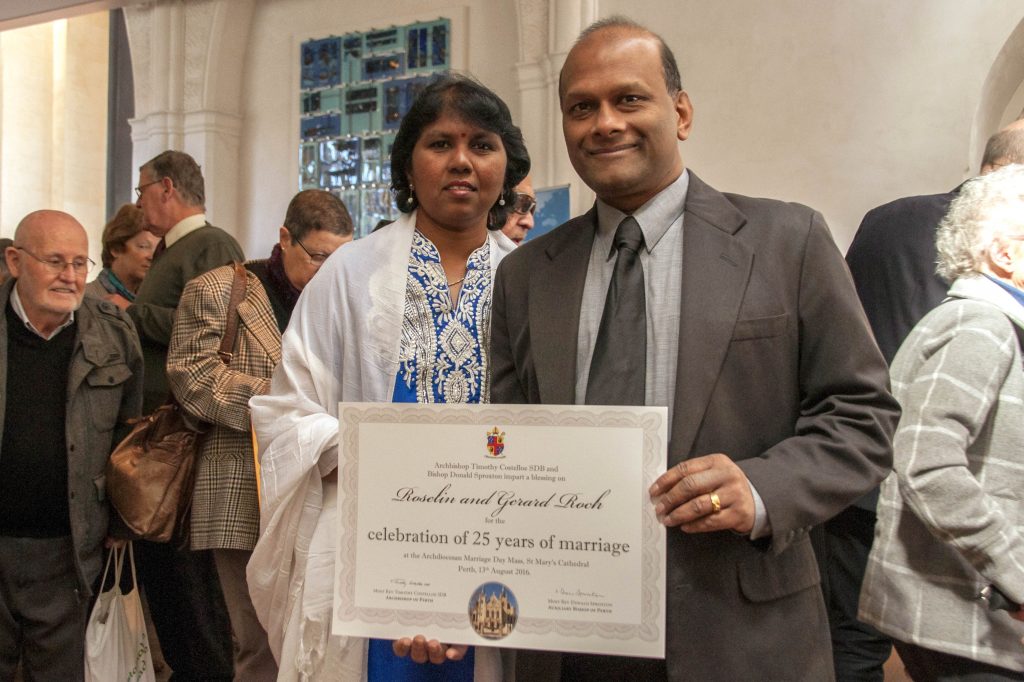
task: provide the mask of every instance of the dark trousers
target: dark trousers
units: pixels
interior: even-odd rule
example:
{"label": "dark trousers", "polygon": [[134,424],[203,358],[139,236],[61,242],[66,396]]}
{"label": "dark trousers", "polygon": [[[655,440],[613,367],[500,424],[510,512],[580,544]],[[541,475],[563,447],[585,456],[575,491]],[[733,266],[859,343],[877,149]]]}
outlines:
{"label": "dark trousers", "polygon": [[0,680],[12,680],[21,657],[24,677],[27,682],[81,680],[84,675],[84,646],[87,602],[79,592],[71,538],[22,538],[0,537]]}
{"label": "dark trousers", "polygon": [[812,532],[811,537],[822,578],[821,586],[830,624],[836,682],[883,682],[883,667],[891,652],[891,642],[887,637],[872,627],[859,621],[857,615],[859,596],[873,539],[876,514],[862,508],[851,506]]}
{"label": "dark trousers", "polygon": [[173,544],[136,541],[135,548],[138,578],[144,590],[165,661],[174,672],[172,680],[231,680],[233,676],[233,652],[229,619],[211,551],[178,550]]}
{"label": "dark trousers", "polygon": [[893,643],[910,677],[916,682],[1000,682],[1024,680],[1024,673],[925,648],[898,640]]}
{"label": "dark trousers", "polygon": [[652,659],[615,656],[572,654],[563,654],[561,660],[561,682],[575,682],[597,680],[604,680],[610,682],[667,682],[666,660],[662,659]]}

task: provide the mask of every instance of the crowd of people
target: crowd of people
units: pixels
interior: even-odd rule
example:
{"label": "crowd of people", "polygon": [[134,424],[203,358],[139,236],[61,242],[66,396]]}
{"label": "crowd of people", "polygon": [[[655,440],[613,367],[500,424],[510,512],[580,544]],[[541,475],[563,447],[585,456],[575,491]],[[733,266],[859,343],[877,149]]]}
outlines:
{"label": "crowd of people", "polygon": [[[80,680],[88,606],[96,591],[104,547],[121,540],[104,489],[107,458],[131,420],[173,398],[188,415],[208,425],[199,456],[186,543],[134,542],[140,577],[164,659],[177,680],[785,680],[880,680],[893,643],[913,680],[1024,679],[1024,543],[1019,527],[1024,431],[1024,165],[1024,123],[1013,124],[990,139],[980,175],[947,194],[903,199],[868,213],[844,262],[821,215],[806,206],[719,192],[685,166],[679,143],[688,139],[695,114],[672,51],[658,35],[624,17],[609,17],[585,29],[565,58],[558,91],[568,157],[597,200],[589,212],[530,240],[536,206],[527,147],[504,101],[467,75],[441,75],[422,90],[401,123],[390,158],[398,220],[351,244],[355,226],[344,204],[331,192],[304,189],[291,199],[268,257],[246,261],[235,238],[206,220],[204,179],[196,161],[181,151],[166,150],[139,168],[136,204],[123,206],[103,231],[102,269],[91,283],[86,231],[70,214],[45,209],[27,215],[2,250],[11,278],[0,286],[0,460],[0,679],[12,679],[19,664],[29,679]],[[664,405],[669,415],[668,469],[650,484],[650,504],[666,531],[666,656],[661,660],[446,644],[425,631],[392,641],[331,635],[338,487],[338,403],[342,402]],[[245,285],[231,354],[221,353],[236,271],[243,264]]]}

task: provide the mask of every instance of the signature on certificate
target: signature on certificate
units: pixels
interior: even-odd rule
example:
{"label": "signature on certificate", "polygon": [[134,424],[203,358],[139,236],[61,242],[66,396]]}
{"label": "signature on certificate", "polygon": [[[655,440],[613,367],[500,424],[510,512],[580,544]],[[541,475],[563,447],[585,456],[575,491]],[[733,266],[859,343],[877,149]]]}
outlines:
{"label": "signature on certificate", "polygon": [[394,578],[389,581],[393,584],[404,586],[426,587],[430,587],[431,583],[426,581],[418,580],[407,580],[403,578]]}

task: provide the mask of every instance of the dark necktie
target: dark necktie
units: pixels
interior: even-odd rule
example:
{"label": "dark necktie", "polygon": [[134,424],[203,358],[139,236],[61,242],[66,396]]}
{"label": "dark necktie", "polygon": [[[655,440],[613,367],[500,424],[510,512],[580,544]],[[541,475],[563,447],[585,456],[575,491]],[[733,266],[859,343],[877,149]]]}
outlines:
{"label": "dark necktie", "polygon": [[643,405],[645,397],[646,349],[646,301],[643,269],[639,253],[644,243],[642,231],[634,217],[628,215],[618,226],[614,239],[614,244],[618,254],[608,291],[591,362],[586,394],[586,405]]}
{"label": "dark necktie", "polygon": [[153,257],[155,259],[161,255],[166,248],[165,238],[161,238],[158,243],[154,250]]}

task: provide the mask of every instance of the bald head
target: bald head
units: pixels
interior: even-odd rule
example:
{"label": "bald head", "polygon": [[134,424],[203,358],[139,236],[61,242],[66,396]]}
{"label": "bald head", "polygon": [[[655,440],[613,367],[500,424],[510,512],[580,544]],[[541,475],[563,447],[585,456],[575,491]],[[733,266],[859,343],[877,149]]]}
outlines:
{"label": "bald head", "polygon": [[7,248],[5,255],[12,275],[17,281],[17,291],[23,307],[33,326],[45,335],[57,328],[75,310],[81,305],[86,277],[89,267],[87,234],[81,224],[67,213],[51,210],[41,210],[29,214],[22,219],[16,228],[13,246]]}
{"label": "bald head", "polygon": [[14,234],[14,245],[19,246],[26,246],[30,248],[47,235],[56,231],[67,237],[78,238],[87,245],[87,235],[85,229],[73,216],[65,212],[53,210],[40,210],[28,214],[19,223]]}
{"label": "bald head", "polygon": [[1024,117],[1019,118],[1002,128],[1000,132],[1015,130],[1024,130]]}
{"label": "bald head", "polygon": [[979,172],[983,175],[1010,164],[1024,164],[1024,120],[1015,120],[988,139]]}

